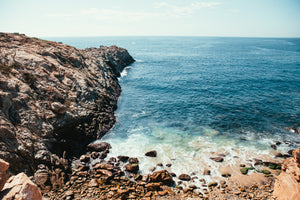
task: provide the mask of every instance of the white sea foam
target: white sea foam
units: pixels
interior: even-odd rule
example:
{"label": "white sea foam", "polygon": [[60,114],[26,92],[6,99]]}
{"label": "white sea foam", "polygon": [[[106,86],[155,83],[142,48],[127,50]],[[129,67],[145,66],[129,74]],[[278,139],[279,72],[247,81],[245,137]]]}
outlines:
{"label": "white sea foam", "polygon": [[[254,158],[262,159],[273,158],[270,149],[266,147],[270,144],[270,139],[263,139],[256,142],[256,146],[249,132],[249,142],[247,146],[242,146],[237,139],[221,137],[221,134],[216,130],[206,127],[201,127],[201,132],[188,136],[175,129],[168,128],[152,127],[152,133],[148,135],[143,133],[143,127],[140,127],[130,130],[131,134],[127,137],[105,137],[104,141],[109,142],[112,146],[110,157],[116,157],[120,155],[127,155],[131,157],[137,157],[140,161],[140,173],[149,173],[151,168],[156,167],[156,171],[164,168],[178,175],[184,173],[189,174],[193,174],[200,179],[205,178],[207,182],[218,179],[222,179],[220,170],[226,166],[233,167],[242,163],[251,165],[254,162],[248,161]],[[224,162],[218,163],[210,159],[210,157],[218,156],[218,154],[225,154]],[[151,150],[157,150],[157,158],[146,157],[144,154]],[[205,168],[210,169],[212,176],[202,175]],[[197,181],[193,184],[200,186],[201,182]],[[163,163],[164,167],[156,166],[159,163]],[[169,163],[173,165],[170,168],[165,166]],[[259,146],[265,147],[266,148],[256,148]]]}

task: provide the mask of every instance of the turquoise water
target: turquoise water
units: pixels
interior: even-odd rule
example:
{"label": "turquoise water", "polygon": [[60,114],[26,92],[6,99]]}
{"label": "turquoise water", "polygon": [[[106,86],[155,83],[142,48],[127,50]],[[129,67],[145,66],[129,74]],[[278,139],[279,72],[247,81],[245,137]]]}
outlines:
{"label": "turquoise water", "polygon": [[[119,79],[123,90],[119,102],[119,107],[116,112],[117,122],[112,130],[102,139],[112,144],[112,156],[125,155],[136,156],[142,161],[140,166],[142,172],[148,172],[150,167],[159,162],[172,164],[171,170],[177,173],[194,172],[201,174],[204,167],[220,168],[219,164],[213,162],[208,158],[218,153],[226,153],[224,164],[233,165],[237,162],[244,162],[253,158],[273,158],[275,151],[269,146],[276,141],[285,141],[276,150],[283,153],[296,147],[299,140],[298,135],[285,127],[300,127],[300,39],[272,38],[229,38],[195,37],[96,37],[94,38],[47,38],[53,40],[60,41],[81,48],[103,45],[116,45],[126,48],[137,61],[126,69]],[[145,152],[153,149],[158,150],[158,157],[151,159],[143,157]]]}

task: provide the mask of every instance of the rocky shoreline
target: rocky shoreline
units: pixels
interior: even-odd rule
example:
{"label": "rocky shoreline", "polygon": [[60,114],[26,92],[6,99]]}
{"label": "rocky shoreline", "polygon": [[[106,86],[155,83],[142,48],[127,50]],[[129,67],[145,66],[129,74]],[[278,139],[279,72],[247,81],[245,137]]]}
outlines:
{"label": "rocky shoreline", "polygon": [[[25,172],[40,189],[44,199],[271,199],[282,199],[283,191],[300,190],[300,149],[284,154],[277,153],[274,160],[253,159],[246,163],[241,163],[237,166],[231,166],[229,171],[223,163],[227,156],[221,153],[217,154],[209,159],[225,167],[220,177],[210,182],[193,174],[176,174],[171,171],[172,163],[159,163],[151,169],[149,174],[139,174],[139,159],[129,155],[109,156],[111,145],[104,142],[90,143],[100,138],[112,127],[116,120],[114,114],[121,89],[117,78],[125,67],[135,62],[126,50],[115,46],[95,48],[79,49],[60,43],[31,38],[21,34],[0,33],[0,158],[6,161],[0,160],[0,186],[4,185],[4,190],[0,192],[0,198],[9,199],[6,195],[11,191],[15,191],[26,196],[26,185],[33,189],[36,199],[41,199],[41,194],[37,191],[36,187],[23,172]],[[150,159],[159,156],[155,150],[144,153],[145,158]],[[210,168],[205,168],[202,175],[211,176]],[[12,185],[13,180],[22,180],[22,184],[17,183]],[[11,177],[5,185],[9,174],[19,174]],[[280,142],[276,142],[272,148],[276,149]],[[286,185],[291,176],[293,181]],[[291,185],[297,186],[290,189]]]}

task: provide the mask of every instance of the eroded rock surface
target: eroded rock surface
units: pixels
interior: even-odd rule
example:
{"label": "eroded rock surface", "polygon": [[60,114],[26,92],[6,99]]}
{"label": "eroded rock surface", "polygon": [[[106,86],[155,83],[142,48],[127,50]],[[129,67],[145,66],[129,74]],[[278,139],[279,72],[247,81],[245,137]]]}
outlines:
{"label": "eroded rock surface", "polygon": [[64,44],[28,37],[22,34],[0,33],[0,157],[9,162],[13,173],[24,171],[28,174],[32,174],[40,163],[47,166],[65,168],[69,164],[65,158],[80,155],[90,142],[104,135],[113,125],[115,121],[114,112],[117,106],[117,100],[121,90],[117,78],[124,67],[135,61],[125,49],[114,46],[109,47],[91,48],[81,50]]}
{"label": "eroded rock surface", "polygon": [[274,197],[275,197],[279,200],[293,200],[300,199],[300,146],[299,148],[293,151],[293,157],[287,159],[283,162],[282,169],[283,170],[281,174],[277,177],[274,188]]}

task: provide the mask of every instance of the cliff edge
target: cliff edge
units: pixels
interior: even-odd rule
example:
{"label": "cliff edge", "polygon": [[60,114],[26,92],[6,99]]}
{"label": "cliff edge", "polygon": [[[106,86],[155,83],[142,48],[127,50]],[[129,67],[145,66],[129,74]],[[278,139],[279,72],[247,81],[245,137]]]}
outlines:
{"label": "cliff edge", "polygon": [[[300,147],[297,149],[293,150],[293,157],[285,160],[282,165],[282,172],[276,179],[273,196],[274,195],[278,200],[299,200],[300,198]],[[300,128],[299,130],[299,137],[300,135]]]}
{"label": "cliff edge", "polygon": [[87,144],[103,136],[115,123],[114,111],[117,107],[117,100],[121,90],[117,78],[124,67],[135,61],[126,50],[115,46],[95,48],[78,49],[64,44],[28,37],[23,34],[0,33],[0,158],[10,163],[11,173],[25,172],[32,175],[40,164],[54,168],[68,168],[68,158],[79,155],[84,152]]}

